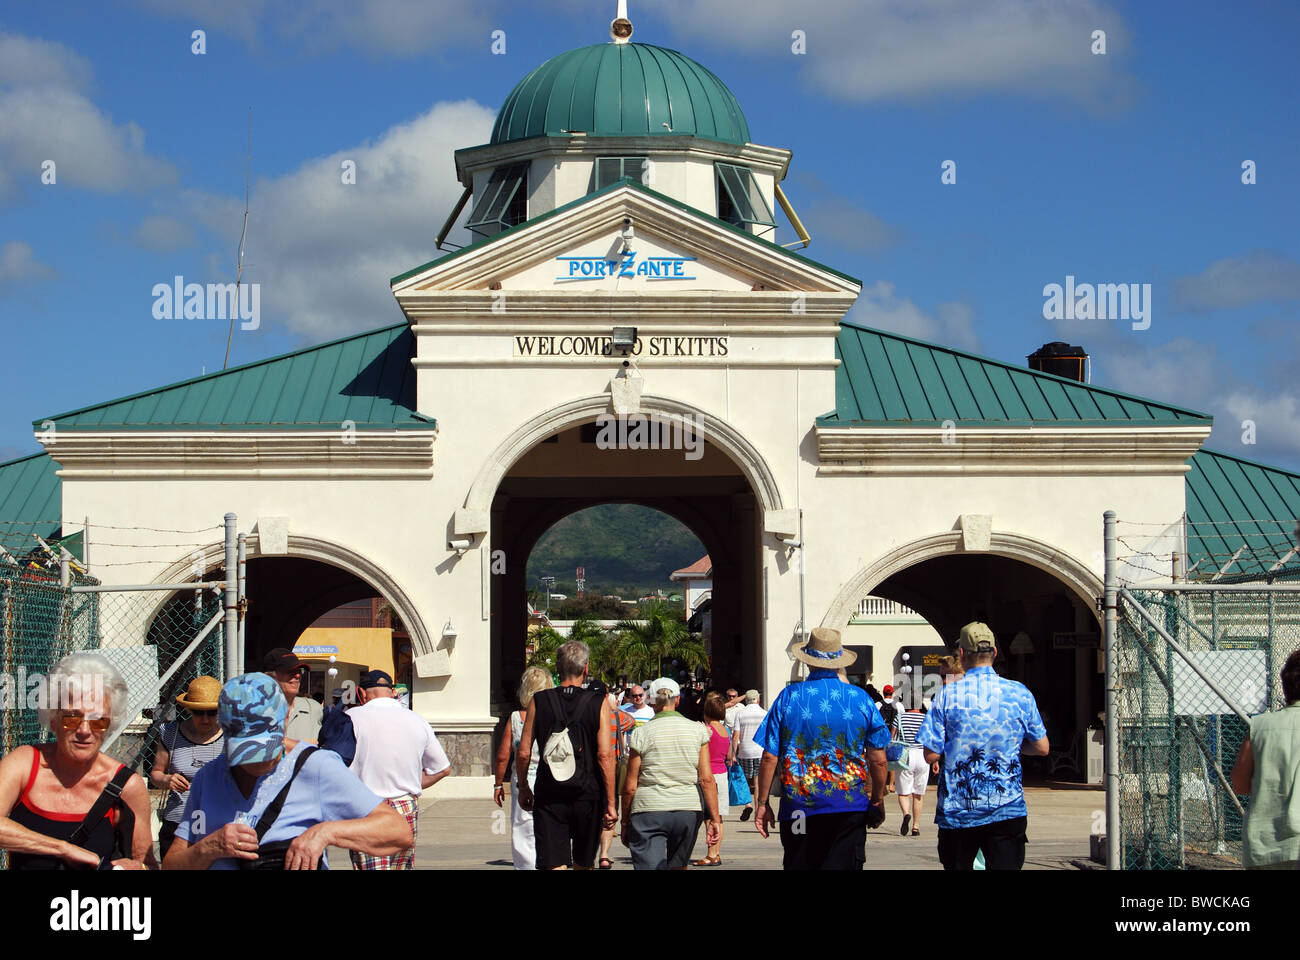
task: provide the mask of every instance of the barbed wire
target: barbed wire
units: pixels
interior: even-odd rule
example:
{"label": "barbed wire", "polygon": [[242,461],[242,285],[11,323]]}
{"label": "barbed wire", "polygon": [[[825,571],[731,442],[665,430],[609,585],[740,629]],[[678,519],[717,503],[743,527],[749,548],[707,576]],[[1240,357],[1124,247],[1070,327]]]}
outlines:
{"label": "barbed wire", "polygon": [[1256,524],[1288,525],[1294,526],[1300,517],[1289,517],[1285,518],[1272,517],[1268,518],[1247,518],[1243,519],[1214,521],[1210,520],[1175,520],[1170,522],[1148,521],[1136,521],[1117,519],[1116,525],[1142,526],[1168,528],[1176,525],[1182,522],[1189,526]]}
{"label": "barbed wire", "polygon": [[175,528],[156,528],[145,526],[129,526],[93,523],[88,524],[83,521],[69,518],[54,518],[50,519],[18,520],[0,520],[0,525],[21,526],[41,526],[49,524],[60,524],[74,527],[78,531],[88,528],[93,529],[140,531],[163,533],[207,533],[224,530],[224,525],[219,524],[200,528],[189,529]]}

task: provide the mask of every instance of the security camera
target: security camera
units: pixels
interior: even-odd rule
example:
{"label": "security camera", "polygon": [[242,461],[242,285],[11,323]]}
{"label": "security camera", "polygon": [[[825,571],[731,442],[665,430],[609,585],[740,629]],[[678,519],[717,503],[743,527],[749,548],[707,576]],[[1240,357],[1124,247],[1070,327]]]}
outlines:
{"label": "security camera", "polygon": [[471,546],[472,542],[472,538],[467,538],[463,539],[452,539],[448,541],[448,549],[456,551],[458,555],[463,555]]}
{"label": "security camera", "polygon": [[802,542],[798,539],[797,535],[782,533],[777,533],[773,535],[786,546],[797,549],[802,547]]}

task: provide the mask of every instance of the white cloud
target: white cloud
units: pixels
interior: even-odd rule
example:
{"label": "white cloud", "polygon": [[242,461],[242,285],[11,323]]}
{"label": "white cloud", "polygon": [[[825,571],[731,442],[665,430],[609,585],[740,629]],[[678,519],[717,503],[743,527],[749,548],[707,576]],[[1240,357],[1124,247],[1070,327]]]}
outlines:
{"label": "white cloud", "polygon": [[[983,94],[991,92],[1064,97],[1092,107],[1122,106],[1132,98],[1134,83],[1118,66],[1133,45],[1124,19],[1101,0],[849,0],[824,0],[815,4],[792,4],[785,0],[748,0],[739,10],[735,0],[659,0],[658,9],[684,35],[725,43],[793,63],[814,87],[849,101]],[[1099,28],[1106,32],[1106,55],[1092,55],[1092,33]],[[806,55],[793,55],[791,36],[796,29],[806,33]]]}
{"label": "white cloud", "polygon": [[1255,459],[1260,455],[1251,452],[1250,446],[1242,443],[1243,422],[1249,420],[1255,424],[1254,442],[1265,450],[1282,450],[1293,458],[1300,454],[1300,399],[1295,391],[1281,391],[1267,395],[1253,389],[1231,391],[1220,403],[1225,413],[1216,424],[1213,441],[1221,448],[1240,456]]}
{"label": "white cloud", "polygon": [[[104,191],[128,189],[144,190],[174,180],[174,172],[168,163],[145,152],[143,131],[135,123],[116,124],[81,91],[91,80],[88,62],[61,44],[9,33],[0,34],[0,205],[26,188],[51,190],[61,185]],[[53,185],[41,183],[46,161],[53,161]]]}
{"label": "white cloud", "polygon": [[1239,307],[1261,302],[1271,302],[1300,299],[1300,263],[1272,250],[1258,250],[1251,253],[1214,261],[1199,274],[1182,277],[1173,282],[1174,303],[1188,310],[1199,311]]}
{"label": "white cloud", "polygon": [[18,241],[9,241],[0,248],[0,288],[53,276],[55,272],[52,268],[36,260],[32,249],[28,244]]}
{"label": "white cloud", "polygon": [[865,288],[846,319],[859,325],[897,333],[914,338],[976,352],[980,350],[980,341],[974,327],[974,311],[967,303],[959,302],[938,304],[933,315],[928,313],[910,299],[895,295],[895,285],[887,281],[880,281]]}
{"label": "white cloud", "polygon": [[0,87],[32,87],[79,90],[89,85],[92,73],[89,62],[61,44],[6,32],[0,32]]}
{"label": "white cloud", "polygon": [[[261,284],[261,309],[269,320],[284,317],[290,330],[317,339],[376,327],[400,319],[387,281],[402,271],[443,255],[434,248],[434,237],[462,191],[449,158],[453,150],[467,143],[486,142],[495,112],[472,101],[437,104],[422,116],[387,129],[379,138],[306,162],[286,176],[256,181],[252,190],[243,280]],[[223,238],[230,252],[218,255],[214,262],[230,263],[209,281],[234,280],[233,261],[242,218],[243,199],[190,193],[181,198],[194,217]],[[356,184],[341,183],[342,162],[355,161]]]}
{"label": "white cloud", "polygon": [[191,246],[195,239],[194,231],[190,225],[165,215],[152,215],[145,218],[132,233],[130,238],[133,243],[146,249],[164,252]]}
{"label": "white cloud", "polygon": [[503,0],[483,0],[471,6],[419,0],[296,0],[291,4],[270,4],[263,0],[136,0],[139,5],[156,14],[184,21],[187,27],[236,35],[252,49],[274,46],[265,42],[271,37],[299,42],[305,49],[317,53],[348,46],[374,54],[410,56],[469,42],[479,43],[487,53],[491,29],[509,26]]}

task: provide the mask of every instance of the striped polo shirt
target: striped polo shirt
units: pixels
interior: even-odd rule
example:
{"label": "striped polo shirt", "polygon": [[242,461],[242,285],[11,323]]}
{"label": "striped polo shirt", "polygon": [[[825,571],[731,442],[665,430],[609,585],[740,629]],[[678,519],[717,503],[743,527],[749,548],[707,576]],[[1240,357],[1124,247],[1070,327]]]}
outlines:
{"label": "striped polo shirt", "polygon": [[690,720],[673,710],[663,710],[630,734],[629,746],[632,753],[641,756],[641,766],[630,814],[670,811],[701,811],[698,786],[700,749],[709,741],[710,732],[704,725]]}

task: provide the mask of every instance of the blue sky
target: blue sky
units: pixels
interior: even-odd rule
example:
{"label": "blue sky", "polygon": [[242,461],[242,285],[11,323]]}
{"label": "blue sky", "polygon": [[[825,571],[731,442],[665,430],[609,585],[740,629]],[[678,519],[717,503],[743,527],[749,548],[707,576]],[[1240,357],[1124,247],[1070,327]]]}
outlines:
{"label": "blue sky", "polygon": [[[737,94],[756,142],[794,149],[786,191],[815,238],[807,254],[864,281],[864,294],[851,319],[1016,362],[1047,340],[1065,339],[1092,352],[1094,382],[1214,414],[1214,449],[1300,470],[1300,267],[1297,98],[1300,7],[1288,2],[953,0],[747,0],[630,0],[637,40],[677,48],[715,71]],[[227,335],[225,322],[153,319],[154,283],[231,281],[242,212],[246,125],[252,106],[252,195],[244,278],[262,284],[262,328],[234,334],[232,365],[401,320],[386,279],[437,255],[432,241],[458,193],[450,151],[486,141],[495,112],[515,83],[549,55],[606,38],[614,0],[481,1],[465,5],[414,0],[135,0],[0,7],[0,370],[8,398],[0,413],[0,460],[37,451],[31,420],[219,369]],[[1135,331],[1128,320],[1045,321],[1043,287],[1070,275],[1082,282],[1151,284],[1151,328]],[[357,189],[339,190],[340,159],[357,160]],[[505,30],[506,54],[491,54],[491,32]],[[942,161],[956,162],[957,183],[940,183]],[[56,183],[40,183],[44,159],[56,160]],[[1095,29],[1106,31],[1106,55],[1090,53]],[[191,53],[194,29],[206,31],[206,54]],[[1241,183],[1244,160],[1256,163],[1256,184]],[[793,31],[806,34],[806,54],[791,52]],[[1256,443],[1243,443],[1242,421],[1254,421]]]}

